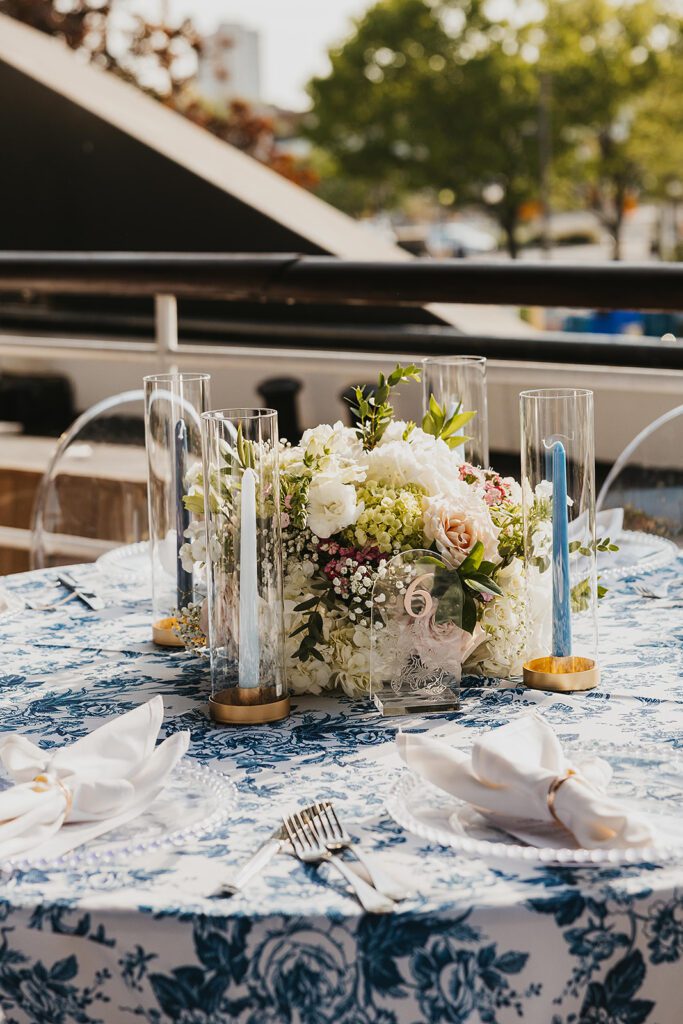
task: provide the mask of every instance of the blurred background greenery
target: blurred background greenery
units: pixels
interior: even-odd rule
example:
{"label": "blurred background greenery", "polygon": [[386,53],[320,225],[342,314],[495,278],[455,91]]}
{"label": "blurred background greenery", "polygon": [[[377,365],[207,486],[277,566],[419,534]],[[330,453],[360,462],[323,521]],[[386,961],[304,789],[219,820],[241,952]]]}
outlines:
{"label": "blurred background greenery", "polygon": [[529,246],[548,251],[554,246],[602,239],[604,255],[619,260],[624,254],[624,224],[634,209],[651,204],[646,252],[657,259],[682,258],[678,207],[683,194],[683,7],[675,0],[381,0],[356,19],[349,34],[329,51],[329,72],[309,81],[310,110],[292,112],[236,96],[218,104],[198,92],[196,72],[204,41],[190,18],[173,21],[162,4],[158,18],[121,0],[0,0],[0,10],[62,39],[92,61],[140,86],[214,133],[348,213],[389,234],[414,253],[437,255],[482,255],[500,248],[513,258]]}

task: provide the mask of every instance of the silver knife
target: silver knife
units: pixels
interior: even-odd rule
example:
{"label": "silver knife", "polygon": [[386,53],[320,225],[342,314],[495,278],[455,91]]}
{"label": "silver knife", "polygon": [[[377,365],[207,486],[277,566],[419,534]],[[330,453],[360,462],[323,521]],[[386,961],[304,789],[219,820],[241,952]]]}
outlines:
{"label": "silver knife", "polygon": [[235,895],[256,875],[263,869],[270,860],[288,844],[289,840],[284,825],[279,825],[272,834],[255,852],[239,870],[230,883],[223,883],[212,895],[216,897],[229,897]]}
{"label": "silver knife", "polygon": [[90,588],[87,585],[79,583],[73,576],[65,572],[61,572],[56,575],[60,583],[75,594],[80,600],[93,610],[99,611],[106,607],[105,601]]}

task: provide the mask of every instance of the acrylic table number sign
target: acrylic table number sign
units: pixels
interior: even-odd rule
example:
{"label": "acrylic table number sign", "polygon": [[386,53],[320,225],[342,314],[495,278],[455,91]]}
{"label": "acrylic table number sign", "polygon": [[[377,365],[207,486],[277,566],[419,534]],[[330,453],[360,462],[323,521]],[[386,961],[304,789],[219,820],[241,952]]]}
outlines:
{"label": "acrylic table number sign", "polygon": [[472,634],[457,623],[462,614],[462,587],[457,573],[435,552],[414,548],[394,556],[375,581],[372,592],[370,691],[374,703],[383,715],[402,715],[416,713],[452,711],[458,708],[462,664],[480,641],[476,631]]}

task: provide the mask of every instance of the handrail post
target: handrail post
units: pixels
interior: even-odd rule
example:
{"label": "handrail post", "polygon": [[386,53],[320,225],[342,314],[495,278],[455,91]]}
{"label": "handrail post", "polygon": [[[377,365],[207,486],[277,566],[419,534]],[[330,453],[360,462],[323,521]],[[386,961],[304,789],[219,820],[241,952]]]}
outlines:
{"label": "handrail post", "polygon": [[162,372],[177,372],[176,356],[179,348],[178,333],[177,300],[174,294],[155,294],[155,338],[159,365]]}

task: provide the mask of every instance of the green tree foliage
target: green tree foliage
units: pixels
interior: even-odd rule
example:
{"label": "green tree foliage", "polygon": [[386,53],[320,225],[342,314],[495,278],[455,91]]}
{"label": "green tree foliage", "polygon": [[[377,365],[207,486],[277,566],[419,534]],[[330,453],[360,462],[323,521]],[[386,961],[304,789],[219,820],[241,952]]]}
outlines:
{"label": "green tree foliage", "polygon": [[309,83],[313,109],[308,131],[311,138],[331,155],[339,174],[374,189],[374,203],[388,205],[415,189],[452,189],[460,206],[494,198],[487,208],[497,218],[512,256],[517,252],[517,230],[522,207],[541,198],[541,130],[543,105],[548,125],[547,150],[552,153],[554,182],[567,198],[594,209],[613,237],[615,258],[619,256],[623,216],[631,194],[646,181],[643,161],[649,157],[642,130],[647,101],[667,70],[667,55],[680,36],[681,18],[675,18],[666,0],[548,0],[539,18],[538,7],[521,1],[497,8],[508,13],[508,20],[493,17],[494,5],[477,0],[381,0],[358,21],[348,41],[330,53],[332,72]]}
{"label": "green tree foliage", "polygon": [[645,99],[671,81],[666,57],[680,34],[680,18],[674,18],[668,5],[658,0],[635,0],[619,3],[602,0],[551,0],[543,27],[547,37],[543,59],[551,75],[555,105],[571,159],[563,165],[563,172],[581,187],[589,204],[612,236],[614,259],[620,258],[623,220],[629,198],[646,183],[646,166],[649,156],[633,126],[640,110],[645,110]]}
{"label": "green tree foliage", "polygon": [[330,54],[333,72],[327,77],[314,79],[309,87],[314,109],[309,127],[310,138],[330,152],[345,175],[383,183],[379,200],[387,205],[408,189],[452,189],[459,201],[482,203],[485,186],[496,183],[500,199],[490,207],[507,236],[508,246],[514,256],[519,206],[534,196],[538,178],[538,79],[522,56],[518,30],[509,24],[490,21],[485,4],[475,0],[431,4],[424,0],[384,0],[365,13],[348,42]]}

